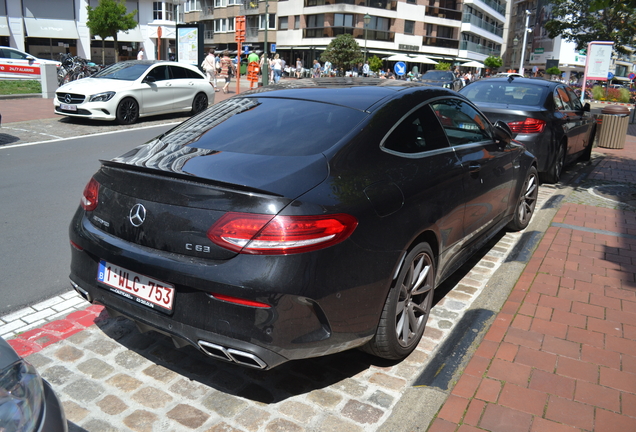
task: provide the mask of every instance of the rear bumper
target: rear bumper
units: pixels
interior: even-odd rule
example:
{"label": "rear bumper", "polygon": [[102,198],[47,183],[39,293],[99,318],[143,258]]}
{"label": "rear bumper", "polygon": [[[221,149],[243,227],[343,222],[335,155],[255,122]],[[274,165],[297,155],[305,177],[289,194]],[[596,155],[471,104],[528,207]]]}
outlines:
{"label": "rear bumper", "polygon": [[[206,261],[190,257],[182,257],[128,243],[100,231],[87,220],[83,210],[78,210],[70,228],[70,239],[83,250],[72,247],[71,273],[70,278],[75,289],[91,302],[103,304],[112,316],[122,315],[136,322],[141,331],[153,329],[171,337],[177,346],[192,345],[204,354],[252,367],[268,369],[289,360],[321,356],[363,345],[375,332],[398,257],[372,257],[349,241],[317,253],[272,257],[240,255],[228,260]],[[99,259],[174,285],[176,291],[173,311],[168,314],[147,307],[113,292],[96,280]],[[213,297],[212,292],[267,303],[271,308],[259,308],[229,303]],[[362,276],[351,277],[351,267],[363,263],[372,267]],[[329,268],[334,272],[316,272],[315,268]]]}

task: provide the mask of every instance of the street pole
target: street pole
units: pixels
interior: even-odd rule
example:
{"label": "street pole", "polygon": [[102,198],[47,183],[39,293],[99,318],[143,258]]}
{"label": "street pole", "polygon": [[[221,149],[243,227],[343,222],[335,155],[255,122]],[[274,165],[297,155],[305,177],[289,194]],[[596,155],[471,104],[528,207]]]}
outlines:
{"label": "street pole", "polygon": [[530,29],[528,28],[531,12],[528,10],[526,10],[525,13],[526,14],[525,25],[523,40],[522,50],[520,63],[519,72],[523,77],[524,74],[524,65],[523,67],[527,40],[527,35]]}
{"label": "street pole", "polygon": [[364,24],[365,46],[364,61],[366,64],[367,56],[367,38],[368,24],[369,24],[371,20],[371,16],[367,13],[366,13],[363,18]]}
{"label": "street pole", "polygon": [[269,73],[268,68],[268,41],[267,37],[268,33],[268,11],[269,5],[268,0],[264,3],[266,4],[265,9],[266,9],[265,14],[265,20],[264,43],[264,58],[262,70],[262,78],[263,86],[268,86],[268,77]]}

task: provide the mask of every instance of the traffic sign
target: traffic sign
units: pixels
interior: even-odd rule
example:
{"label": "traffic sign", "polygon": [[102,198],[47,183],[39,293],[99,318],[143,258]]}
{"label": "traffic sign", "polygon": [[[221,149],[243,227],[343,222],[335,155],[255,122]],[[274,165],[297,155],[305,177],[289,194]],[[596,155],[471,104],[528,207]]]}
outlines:
{"label": "traffic sign", "polygon": [[273,43],[270,46],[270,52],[272,53],[276,53],[276,45],[277,44]]}
{"label": "traffic sign", "polygon": [[636,74],[634,73],[630,73],[628,76],[629,79],[632,80],[635,78],[636,78]]}
{"label": "traffic sign", "polygon": [[396,75],[402,76],[406,74],[406,65],[404,62],[400,61],[400,62],[395,63],[394,68]]}
{"label": "traffic sign", "polygon": [[614,77],[614,73],[610,72],[608,72],[608,79],[610,80]]}

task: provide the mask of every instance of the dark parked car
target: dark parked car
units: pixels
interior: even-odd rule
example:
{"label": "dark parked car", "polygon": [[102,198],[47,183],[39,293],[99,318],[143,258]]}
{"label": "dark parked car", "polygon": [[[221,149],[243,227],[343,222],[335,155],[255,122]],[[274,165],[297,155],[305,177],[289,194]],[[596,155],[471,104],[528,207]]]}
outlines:
{"label": "dark parked car", "polygon": [[104,304],[111,316],[123,315],[135,321],[142,330],[154,329],[171,337],[177,346],[191,344],[208,355],[255,368],[270,368],[289,360],[320,356],[360,346],[377,356],[398,360],[408,355],[420,341],[431,307],[433,290],[501,228],[523,229],[534,212],[538,181],[534,157],[510,139],[510,129],[503,123],[493,126],[465,97],[446,89],[397,80],[337,78],[293,81],[248,92],[219,103],[155,139],[109,161],[105,161],[87,185],[70,227],[72,286],[90,301]]}
{"label": "dark parked car", "polygon": [[21,358],[9,344],[4,339],[0,337],[0,431],[33,432],[66,432],[68,428],[64,412],[61,404],[48,382],[42,379],[33,366]]}
{"label": "dark parked car", "polygon": [[571,88],[559,82],[527,78],[491,78],[478,81],[459,91],[477,105],[488,117],[493,122],[501,120],[509,124],[514,134],[514,139],[524,144],[529,151],[536,156],[538,163],[538,171],[545,181],[555,183],[559,181],[564,165],[577,160],[589,160],[596,132],[596,123],[590,113],[590,104],[582,105],[578,97]]}
{"label": "dark parked car", "polygon": [[463,87],[463,83],[454,73],[450,71],[434,70],[429,70],[424,73],[418,81],[426,84],[448,88],[453,90],[458,91]]}

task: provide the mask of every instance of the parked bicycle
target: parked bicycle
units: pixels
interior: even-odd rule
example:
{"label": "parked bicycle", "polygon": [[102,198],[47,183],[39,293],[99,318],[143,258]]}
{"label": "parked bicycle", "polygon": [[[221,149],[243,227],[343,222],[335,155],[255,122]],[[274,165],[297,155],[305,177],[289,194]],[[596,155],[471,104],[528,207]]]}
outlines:
{"label": "parked bicycle", "polygon": [[89,60],[84,59],[80,57],[62,53],[60,56],[61,65],[58,69],[58,83],[60,86],[68,82],[91,76],[101,70],[102,67]]}

